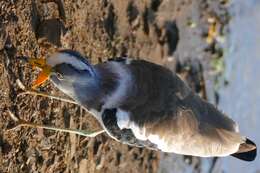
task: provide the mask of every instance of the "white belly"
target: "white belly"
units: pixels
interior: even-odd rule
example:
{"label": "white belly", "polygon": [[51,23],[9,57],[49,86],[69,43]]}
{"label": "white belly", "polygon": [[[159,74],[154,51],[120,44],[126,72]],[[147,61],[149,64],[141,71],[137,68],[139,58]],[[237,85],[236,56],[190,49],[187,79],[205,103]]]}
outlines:
{"label": "white belly", "polygon": [[133,122],[131,121],[130,120],[128,112],[124,111],[119,109],[117,112],[116,117],[117,115],[117,123],[120,129],[131,129],[136,138],[140,140],[148,140],[153,143],[157,145],[158,149],[159,149],[165,152],[177,152],[173,151],[175,149],[170,149],[170,148],[167,144],[164,139],[160,138],[158,135],[154,134],[147,134],[145,128],[141,128]]}
{"label": "white belly", "polygon": [[237,151],[239,147],[240,143],[230,143],[233,145],[229,145],[224,147],[220,144],[209,139],[205,138],[199,134],[192,136],[187,136],[185,133],[176,135],[174,134],[166,136],[168,137],[160,136],[156,134],[148,133],[144,127],[140,127],[130,120],[128,113],[119,109],[116,115],[117,117],[117,123],[120,129],[131,129],[136,138],[140,140],[148,140],[153,143],[157,145],[158,149],[164,152],[174,153],[178,154],[189,155],[204,157],[223,156],[227,156]]}

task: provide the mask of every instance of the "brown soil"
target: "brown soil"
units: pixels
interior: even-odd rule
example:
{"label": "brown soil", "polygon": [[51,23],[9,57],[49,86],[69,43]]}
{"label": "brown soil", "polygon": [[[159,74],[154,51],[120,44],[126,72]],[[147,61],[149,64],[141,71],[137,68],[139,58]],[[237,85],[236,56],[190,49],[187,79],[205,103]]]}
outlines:
{"label": "brown soil", "polygon": [[[18,93],[22,92],[17,83],[17,78],[26,86],[30,86],[37,73],[28,64],[24,64],[17,56],[24,55],[31,57],[38,57],[45,56],[60,48],[68,48],[77,50],[88,57],[92,63],[97,63],[115,56],[129,56],[135,58],[140,58],[162,64],[179,73],[190,85],[195,91],[205,97],[203,74],[203,68],[208,72],[212,68],[209,63],[214,55],[219,53],[217,44],[213,37],[213,43],[207,43],[205,39],[208,33],[209,25],[208,18],[214,18],[217,22],[217,32],[221,34],[228,19],[225,7],[225,1],[210,2],[202,0],[174,0],[170,1],[162,0],[144,0],[140,1],[126,0],[97,1],[59,0],[5,1],[1,0],[0,5],[0,128],[0,172],[132,172],[157,172],[159,160],[159,153],[143,149],[130,147],[114,141],[104,134],[94,138],[81,137],[76,135],[31,128],[19,128],[11,132],[5,131],[16,124],[8,116],[7,110],[11,110],[17,116],[28,121],[57,126],[84,129],[101,129],[96,121],[79,107],[74,105],[36,96],[27,95],[18,97]],[[39,90],[55,95],[63,95],[48,82]]]}

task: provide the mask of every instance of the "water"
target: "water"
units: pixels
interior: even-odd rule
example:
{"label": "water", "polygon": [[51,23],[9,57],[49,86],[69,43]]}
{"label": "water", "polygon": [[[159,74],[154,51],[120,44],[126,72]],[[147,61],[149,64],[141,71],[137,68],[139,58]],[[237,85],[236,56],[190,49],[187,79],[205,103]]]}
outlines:
{"label": "water", "polygon": [[[230,31],[227,38],[227,42],[225,46],[225,62],[226,66],[225,73],[225,78],[229,81],[229,85],[222,87],[219,92],[220,94],[220,102],[219,107],[232,117],[239,124],[241,132],[254,140],[259,148],[260,144],[260,0],[234,0],[231,3],[230,12],[232,17],[229,25]],[[229,157],[220,160],[222,169],[226,172],[231,173],[235,172],[237,173],[241,172],[253,173],[260,172],[260,156],[258,156],[255,162],[243,162],[233,158]]]}

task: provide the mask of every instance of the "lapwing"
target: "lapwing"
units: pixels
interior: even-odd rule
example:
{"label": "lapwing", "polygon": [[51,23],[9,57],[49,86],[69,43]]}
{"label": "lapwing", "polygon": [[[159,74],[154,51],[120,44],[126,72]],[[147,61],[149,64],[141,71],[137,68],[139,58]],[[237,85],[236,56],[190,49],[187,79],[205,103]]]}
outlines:
{"label": "lapwing", "polygon": [[144,60],[133,60],[126,58],[115,58],[105,62],[94,65],[91,65],[86,58],[76,51],[70,50],[61,50],[44,59],[34,58],[28,59],[31,64],[42,69],[41,73],[35,82],[33,87],[37,87],[48,79],[61,91],[70,97],[80,105],[86,109],[90,110],[110,137],[122,143],[134,146],[147,148],[164,152],[203,157],[221,157],[230,155],[242,160],[251,161],[255,159],[257,151],[256,146],[251,140],[240,134],[237,124],[226,115],[211,104],[201,98],[190,89],[175,73],[164,67]]}

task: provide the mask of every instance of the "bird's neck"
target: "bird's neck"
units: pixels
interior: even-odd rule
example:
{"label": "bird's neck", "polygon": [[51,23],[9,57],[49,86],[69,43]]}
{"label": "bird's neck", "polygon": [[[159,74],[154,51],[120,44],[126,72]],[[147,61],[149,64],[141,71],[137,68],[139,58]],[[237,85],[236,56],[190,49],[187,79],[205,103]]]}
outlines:
{"label": "bird's neck", "polygon": [[117,73],[113,70],[105,65],[100,64],[102,65],[98,65],[94,66],[94,68],[96,76],[85,85],[81,88],[77,89],[81,91],[81,94],[77,94],[77,98],[74,99],[81,103],[81,105],[89,109],[94,109],[98,111],[102,109],[102,107],[106,104],[108,100],[118,88],[120,82],[120,78]]}

